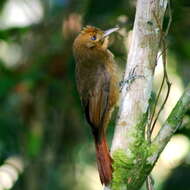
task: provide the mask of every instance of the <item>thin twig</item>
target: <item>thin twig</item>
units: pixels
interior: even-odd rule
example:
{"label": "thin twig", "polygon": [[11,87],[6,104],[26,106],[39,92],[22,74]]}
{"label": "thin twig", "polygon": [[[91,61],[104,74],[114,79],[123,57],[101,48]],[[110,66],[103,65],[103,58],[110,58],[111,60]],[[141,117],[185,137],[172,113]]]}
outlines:
{"label": "thin twig", "polygon": [[[163,76],[162,82],[157,96],[154,106],[152,114],[150,118],[150,120],[148,130],[150,130],[149,135],[150,135],[149,139],[151,139],[151,135],[153,130],[152,125],[153,119],[156,111],[156,107],[158,103],[159,98],[164,84],[165,78],[165,76]],[[163,33],[162,28],[158,19],[154,11],[153,14],[153,15],[155,19],[161,33],[160,36],[160,44],[162,41]]]}
{"label": "thin twig", "polygon": [[[165,38],[168,33],[172,20],[171,13],[171,9],[169,0],[168,1],[168,6],[170,19],[165,33],[163,31],[160,23],[158,19],[158,18],[154,12],[153,13],[154,16],[158,26],[160,30],[160,44],[162,48],[162,52],[161,53],[158,57],[157,60],[162,54],[163,67],[164,73],[161,84],[154,106],[152,114],[150,117],[150,122],[147,131],[147,137],[149,142],[151,142],[151,136],[158,118],[166,103],[169,96],[170,88],[171,88],[171,84],[169,81],[166,65],[166,59],[167,53],[166,55],[167,48],[165,42]],[[154,121],[153,120],[156,111],[156,107],[162,91],[164,84],[165,80],[167,84],[167,93],[165,98],[158,112]],[[148,176],[146,182],[146,186],[147,190],[154,190],[153,184],[152,181],[151,176]],[[153,121],[153,125],[152,123]]]}
{"label": "thin twig", "polygon": [[[156,15],[154,11],[153,14],[157,23],[158,26],[161,34],[160,35],[160,43],[162,47],[162,51],[161,56],[162,54],[163,65],[164,73],[160,88],[155,102],[152,114],[150,118],[149,129],[149,139],[151,139],[151,135],[154,129],[154,128],[159,116],[165,105],[169,96],[170,89],[171,87],[171,83],[170,83],[167,71],[166,64],[166,52],[167,48],[165,42],[165,38],[167,33],[168,33],[172,20],[171,10],[170,3],[168,4],[169,14],[170,18],[169,21],[166,31],[166,33],[163,32],[162,28],[157,16]],[[158,103],[158,101],[160,97],[164,84],[165,80],[166,81],[167,87],[167,91],[166,96],[158,112],[154,121],[153,120],[156,111],[156,107]]]}
{"label": "thin twig", "polygon": [[165,32],[165,36],[167,36],[172,22],[172,17],[171,4],[170,0],[168,0],[168,9],[169,17],[169,21]]}
{"label": "thin twig", "polygon": [[[166,52],[164,52],[163,56],[162,56],[164,68],[164,74],[163,81],[162,85],[163,83],[164,85],[165,79],[167,84],[168,90],[167,88],[167,93],[163,102],[160,108],[154,121],[151,127],[150,132],[152,134],[154,127],[157,121],[159,116],[165,105],[169,96],[171,85],[170,80],[169,82],[168,75],[166,69],[166,62],[165,64],[166,60]],[[163,87],[163,85],[161,86]],[[161,94],[161,91],[160,92]],[[159,95],[160,97],[160,94]]]}
{"label": "thin twig", "polygon": [[158,103],[158,101],[160,97],[160,95],[162,91],[165,80],[165,76],[163,76],[160,88],[155,102],[152,115],[151,114],[150,125],[150,133],[149,131],[150,137],[153,131],[154,126],[153,128],[154,125],[152,125],[152,121],[154,124],[155,122],[153,122],[153,120],[156,110],[156,107]]}

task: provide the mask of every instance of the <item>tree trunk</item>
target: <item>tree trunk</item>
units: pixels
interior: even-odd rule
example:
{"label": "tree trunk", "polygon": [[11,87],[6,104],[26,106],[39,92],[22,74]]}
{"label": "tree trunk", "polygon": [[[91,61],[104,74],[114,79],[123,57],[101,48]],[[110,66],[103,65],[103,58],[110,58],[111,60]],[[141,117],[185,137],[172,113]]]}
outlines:
{"label": "tree trunk", "polygon": [[105,187],[104,190],[138,190],[143,184],[156,162],[160,154],[173,134],[177,129],[190,102],[190,85],[186,90],[156,137],[151,143],[145,138],[145,128],[148,122],[148,113],[152,89],[153,77],[162,34],[162,24],[167,4],[167,0],[138,0],[137,3],[136,13],[131,44],[128,57],[124,80],[124,85],[122,89],[121,100],[118,117],[111,149],[111,153],[114,161],[113,166],[114,171],[112,183],[109,187]]}

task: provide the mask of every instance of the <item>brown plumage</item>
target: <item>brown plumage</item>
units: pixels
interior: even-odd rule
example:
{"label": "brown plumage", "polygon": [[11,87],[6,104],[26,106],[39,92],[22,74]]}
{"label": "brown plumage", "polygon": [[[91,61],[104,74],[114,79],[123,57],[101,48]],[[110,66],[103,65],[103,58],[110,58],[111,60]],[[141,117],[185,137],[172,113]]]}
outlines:
{"label": "brown plumage", "polygon": [[105,135],[107,126],[111,116],[111,113],[118,99],[119,91],[117,72],[116,65],[112,54],[108,49],[108,35],[117,30],[119,28],[115,28],[105,31],[103,31],[95,27],[87,26],[81,32],[77,37],[74,42],[73,47],[74,56],[76,61],[76,79],[77,87],[85,113],[86,118],[91,127],[95,142],[97,161],[98,168],[100,177],[102,184],[108,185],[112,178],[112,162],[107,144]]}

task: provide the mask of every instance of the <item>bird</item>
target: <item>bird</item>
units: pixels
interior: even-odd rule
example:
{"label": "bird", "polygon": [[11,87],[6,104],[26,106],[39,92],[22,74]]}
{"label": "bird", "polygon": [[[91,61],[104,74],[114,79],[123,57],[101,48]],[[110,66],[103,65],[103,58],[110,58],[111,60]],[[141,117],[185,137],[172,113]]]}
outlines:
{"label": "bird", "polygon": [[110,155],[109,150],[107,143],[106,136],[106,130],[110,120],[113,109],[116,107],[118,101],[119,95],[119,87],[118,68],[113,55],[108,48],[109,42],[109,35],[115,32],[119,29],[118,27],[112,28],[104,31],[96,27],[92,26],[85,26],[81,31],[75,39],[73,45],[73,52],[76,63],[75,72],[76,84],[78,92],[80,97],[81,103],[84,109],[86,119],[90,126],[94,139],[96,151],[96,157],[99,174],[102,185],[109,185],[112,179],[112,174],[113,170],[112,165],[112,159]]}

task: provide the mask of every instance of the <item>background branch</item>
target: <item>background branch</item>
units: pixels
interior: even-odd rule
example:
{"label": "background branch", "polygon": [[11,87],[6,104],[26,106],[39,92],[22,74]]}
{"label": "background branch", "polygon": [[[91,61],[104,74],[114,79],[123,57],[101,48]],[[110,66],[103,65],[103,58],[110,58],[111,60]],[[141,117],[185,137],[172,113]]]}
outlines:
{"label": "background branch", "polygon": [[172,136],[179,127],[181,125],[182,121],[184,115],[188,109],[190,105],[190,83],[179,100],[166,121],[163,125],[163,126],[154,140],[152,144],[152,147],[156,147],[157,151],[154,152],[150,159],[151,163],[155,163],[155,162],[166,145]]}

